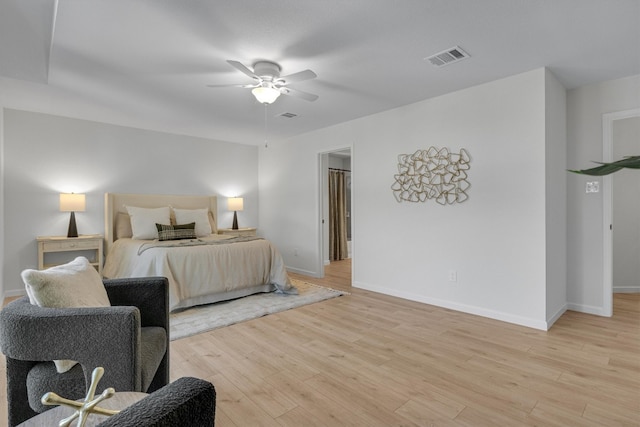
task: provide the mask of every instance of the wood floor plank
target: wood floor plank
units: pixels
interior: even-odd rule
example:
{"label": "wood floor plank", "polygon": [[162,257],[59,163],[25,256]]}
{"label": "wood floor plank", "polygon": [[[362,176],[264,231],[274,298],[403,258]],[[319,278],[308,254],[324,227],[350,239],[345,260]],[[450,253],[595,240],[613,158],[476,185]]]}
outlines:
{"label": "wood floor plank", "polygon": [[637,427],[638,425],[637,406],[635,411],[624,408],[619,408],[614,412],[612,412],[610,407],[601,404],[600,402],[595,401],[587,404],[582,418],[593,421],[594,425],[607,426],[620,426]]}
{"label": "wood floor plank", "polygon": [[236,388],[270,416],[275,419],[297,407],[297,403],[292,400],[287,398],[286,394],[281,391],[265,380],[243,370],[241,366],[232,366],[228,365],[224,374],[225,378],[232,382]]}
{"label": "wood floor plank", "polygon": [[[229,420],[236,426],[264,426],[269,427],[274,426],[279,426],[279,423],[270,416],[241,391],[235,384],[224,375],[217,375],[210,379],[216,387],[216,413],[221,412],[225,415],[225,419]],[[221,427],[226,427],[225,425],[221,425],[221,421],[216,415],[216,426]]]}
{"label": "wood floor plank", "polygon": [[[543,400],[533,409],[533,410],[528,418],[529,425],[535,425],[553,427],[565,427],[575,425],[576,413],[568,410],[564,405],[552,404]],[[580,416],[580,427],[603,427],[603,425],[581,417],[583,409],[578,416]]]}
{"label": "wood floor plank", "polygon": [[299,405],[296,411],[301,408],[304,412],[302,414],[303,418],[297,418],[296,412],[292,412],[284,415],[278,418],[281,423],[285,418],[287,425],[291,424],[299,426],[314,425],[328,426],[344,424],[364,426],[368,425],[367,420],[354,413],[349,407],[349,403],[337,402],[319,393],[309,384],[305,381],[301,380],[287,371],[283,371],[278,374],[270,377],[267,380],[275,386],[281,389],[287,394],[289,398],[296,401]]}
{"label": "wood floor plank", "polygon": [[465,407],[459,403],[445,398],[441,396],[434,398],[434,393],[428,396],[421,394],[414,394],[406,403],[396,410],[397,413],[419,425],[456,425],[454,420]]}
{"label": "wood floor plank", "polygon": [[412,426],[416,424],[399,415],[392,411],[381,407],[382,402],[364,393],[360,393],[353,383],[346,385],[341,378],[335,378],[324,373],[316,376],[311,379],[306,381],[315,391],[334,401],[344,404],[348,402],[347,406],[359,416],[365,419],[368,426]]}

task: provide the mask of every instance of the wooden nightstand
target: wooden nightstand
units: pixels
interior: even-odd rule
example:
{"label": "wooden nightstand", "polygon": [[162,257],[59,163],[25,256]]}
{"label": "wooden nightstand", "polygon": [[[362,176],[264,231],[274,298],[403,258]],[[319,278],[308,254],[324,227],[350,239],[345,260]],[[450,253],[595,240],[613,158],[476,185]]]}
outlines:
{"label": "wooden nightstand", "polygon": [[[91,263],[101,275],[103,264],[103,235],[81,235],[72,239],[64,236],[43,236],[37,237],[38,251],[38,268],[40,270],[71,261],[70,257],[62,261],[62,255],[49,258],[55,258],[54,262],[45,263],[45,254],[51,254],[75,251],[76,252],[94,252],[87,257]],[[83,254],[79,253],[78,256]]]}
{"label": "wooden nightstand", "polygon": [[228,235],[241,236],[256,236],[257,234],[257,228],[240,228],[235,230],[227,228],[223,228],[225,229],[218,229],[218,234]]}

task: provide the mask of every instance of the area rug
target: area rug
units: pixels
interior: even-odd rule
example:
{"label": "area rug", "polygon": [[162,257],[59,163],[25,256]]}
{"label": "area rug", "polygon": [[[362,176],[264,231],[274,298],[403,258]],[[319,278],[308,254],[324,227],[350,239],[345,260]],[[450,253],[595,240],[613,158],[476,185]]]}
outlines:
{"label": "area rug", "polygon": [[257,294],[233,300],[200,306],[170,314],[170,336],[172,341],[256,318],[340,296],[347,293],[324,287],[300,280],[292,279],[292,283],[299,291],[299,295],[291,295],[279,294],[274,292]]}

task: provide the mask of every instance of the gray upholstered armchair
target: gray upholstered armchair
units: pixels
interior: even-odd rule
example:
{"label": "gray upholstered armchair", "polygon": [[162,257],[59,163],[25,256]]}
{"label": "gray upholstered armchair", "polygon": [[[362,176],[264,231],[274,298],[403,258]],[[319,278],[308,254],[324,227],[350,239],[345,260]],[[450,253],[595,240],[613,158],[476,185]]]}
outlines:
{"label": "gray upholstered armchair", "polygon": [[[153,392],[169,383],[169,333],[168,282],[165,277],[103,280],[112,307],[54,309],[35,306],[25,297],[12,302],[0,311],[0,348],[6,356],[7,390],[9,425],[14,426],[50,408],[41,404],[40,399],[45,392],[53,391],[64,397],[78,399],[85,397],[93,369],[98,366],[104,367],[105,373],[99,385],[97,393],[110,386],[119,391]],[[73,359],[80,363],[67,372],[59,374],[51,360]]]}

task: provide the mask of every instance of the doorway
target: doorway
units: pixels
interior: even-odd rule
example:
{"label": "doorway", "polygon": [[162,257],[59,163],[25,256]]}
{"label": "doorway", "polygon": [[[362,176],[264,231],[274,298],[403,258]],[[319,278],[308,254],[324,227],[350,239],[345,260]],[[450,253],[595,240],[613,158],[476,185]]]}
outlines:
{"label": "doorway", "polygon": [[[329,278],[330,275],[337,281],[350,286],[352,274],[352,256],[354,244],[353,234],[352,195],[351,148],[342,148],[320,154],[320,182],[322,230],[321,235],[322,248],[321,253],[321,277]],[[338,196],[333,192],[338,189]],[[341,227],[335,227],[336,223]]]}
{"label": "doorway", "polygon": [[[640,292],[640,283],[626,283],[631,277],[639,278],[637,271],[640,262],[640,233],[637,220],[640,215],[640,208],[637,202],[638,196],[629,192],[640,191],[636,188],[638,184],[637,171],[621,171],[603,177],[603,316],[613,316],[613,292]],[[640,109],[636,109],[603,115],[603,162],[610,162],[618,159],[625,155],[635,155],[638,149],[638,127],[640,127]]]}

